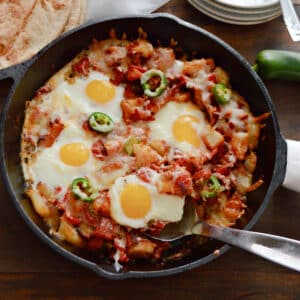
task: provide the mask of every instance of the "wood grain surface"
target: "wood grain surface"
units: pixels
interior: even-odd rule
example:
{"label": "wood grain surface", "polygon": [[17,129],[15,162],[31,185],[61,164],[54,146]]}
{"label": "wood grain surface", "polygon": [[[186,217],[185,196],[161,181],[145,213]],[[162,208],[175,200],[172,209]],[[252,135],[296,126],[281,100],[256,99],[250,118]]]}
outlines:
{"label": "wood grain surface", "polygon": [[[141,300],[156,299],[160,300],[169,299],[176,300],[213,299],[245,299],[249,300],[260,299],[265,300],[300,299],[300,274],[276,265],[237,249],[232,249],[224,255],[212,262],[200,268],[182,274],[164,278],[116,281],[111,281],[98,277],[93,273],[70,262],[55,253],[38,239],[27,227],[16,211],[1,182],[0,187],[0,236],[1,240],[0,255],[0,300],[21,299],[41,299],[45,300],[60,299],[83,299],[87,300],[98,299],[104,300],[121,299]],[[252,26],[237,26],[225,24],[209,18],[197,11],[184,0],[172,0],[158,11],[172,13],[215,34],[231,45],[244,56],[249,62],[253,63],[257,52],[266,48],[286,49],[300,51],[300,43],[293,43],[288,34],[281,17],[268,23]],[[300,195],[280,187],[275,193],[270,204],[254,229],[258,231],[282,235],[300,240]],[[281,81],[267,82],[267,86],[275,104],[282,132],[288,138],[300,140],[300,84]],[[0,83],[0,92],[1,106],[8,91],[11,81],[5,80]]]}

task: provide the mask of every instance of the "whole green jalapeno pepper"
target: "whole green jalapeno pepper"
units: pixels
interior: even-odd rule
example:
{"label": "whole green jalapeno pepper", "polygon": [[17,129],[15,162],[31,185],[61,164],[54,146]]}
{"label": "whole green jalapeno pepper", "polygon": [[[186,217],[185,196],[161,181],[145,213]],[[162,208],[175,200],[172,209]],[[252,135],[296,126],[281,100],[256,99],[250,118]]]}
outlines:
{"label": "whole green jalapeno pepper", "polygon": [[291,51],[277,50],[264,50],[259,52],[256,58],[255,64],[253,68],[258,74],[261,78],[265,80],[274,79],[282,79],[289,80],[300,81],[300,53],[295,52]]}

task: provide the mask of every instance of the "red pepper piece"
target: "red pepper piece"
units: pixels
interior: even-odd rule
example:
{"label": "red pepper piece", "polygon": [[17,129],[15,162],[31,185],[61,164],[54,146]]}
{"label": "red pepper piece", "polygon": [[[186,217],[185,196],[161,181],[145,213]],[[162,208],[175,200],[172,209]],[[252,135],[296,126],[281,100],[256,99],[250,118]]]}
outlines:
{"label": "red pepper piece", "polygon": [[73,70],[85,76],[87,76],[89,72],[90,62],[88,57],[86,56],[73,65]]}

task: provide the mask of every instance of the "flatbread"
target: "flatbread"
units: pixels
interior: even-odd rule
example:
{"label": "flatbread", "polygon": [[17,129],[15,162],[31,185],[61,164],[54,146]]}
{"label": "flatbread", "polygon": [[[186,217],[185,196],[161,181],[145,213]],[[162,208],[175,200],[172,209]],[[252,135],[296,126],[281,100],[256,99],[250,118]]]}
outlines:
{"label": "flatbread", "polygon": [[72,29],[80,24],[80,21],[81,11],[83,7],[83,2],[86,2],[83,0],[73,0],[72,3],[72,7],[70,15],[67,23],[64,29],[64,32]]}
{"label": "flatbread", "polygon": [[72,0],[38,0],[30,16],[28,17],[27,22],[17,37],[12,47],[5,57],[0,58],[0,67],[6,67],[13,64],[21,62],[31,57],[47,44],[50,42],[62,33],[69,18],[72,6]]}
{"label": "flatbread", "polygon": [[80,24],[84,23],[86,19],[87,9],[87,0],[83,0],[82,6],[81,13],[79,20],[79,24]]}
{"label": "flatbread", "polygon": [[4,0],[0,0],[0,55],[5,55],[9,50],[17,36],[19,32],[23,27],[37,0],[9,0],[11,1]]}

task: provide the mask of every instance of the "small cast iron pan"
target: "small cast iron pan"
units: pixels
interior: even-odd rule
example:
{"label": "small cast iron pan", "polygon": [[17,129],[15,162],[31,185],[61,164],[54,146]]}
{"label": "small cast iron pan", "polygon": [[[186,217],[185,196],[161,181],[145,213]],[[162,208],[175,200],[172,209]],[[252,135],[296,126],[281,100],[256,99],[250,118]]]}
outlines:
{"label": "small cast iron pan", "polygon": [[230,248],[226,245],[215,241],[210,241],[183,259],[160,266],[155,266],[150,264],[130,266],[117,273],[112,265],[104,262],[96,262],[91,258],[81,254],[65,245],[59,244],[50,237],[40,218],[36,214],[27,200],[23,198],[24,183],[22,177],[19,154],[21,133],[24,116],[25,101],[32,98],[38,88],[44,84],[46,80],[67,63],[79,52],[88,46],[94,38],[99,40],[107,38],[111,28],[115,28],[117,33],[121,34],[125,32],[129,40],[137,37],[137,28],[142,27],[148,34],[149,40],[156,44],[158,40],[163,44],[168,45],[171,38],[175,38],[186,52],[198,51],[199,56],[215,58],[216,65],[221,66],[230,73],[232,86],[242,95],[246,97],[253,113],[257,115],[267,112],[272,112],[263,131],[263,139],[259,142],[257,168],[255,178],[264,178],[264,184],[257,190],[249,195],[247,212],[239,226],[249,230],[257,221],[265,209],[275,189],[282,184],[285,174],[287,154],[287,146],[280,133],[276,115],[270,96],[262,82],[244,58],[227,44],[212,34],[204,30],[168,14],[154,14],[152,15],[138,15],[119,18],[107,19],[85,25],[66,34],[54,41],[30,60],[22,64],[1,71],[0,79],[13,78],[13,84],[5,103],[1,118],[0,133],[1,170],[5,185],[17,209],[25,221],[35,234],[53,249],[65,257],[77,263],[94,271],[99,275],[112,279],[120,279],[132,277],[159,277],[182,272],[205,264],[217,257],[213,253],[218,247],[221,255]]}

